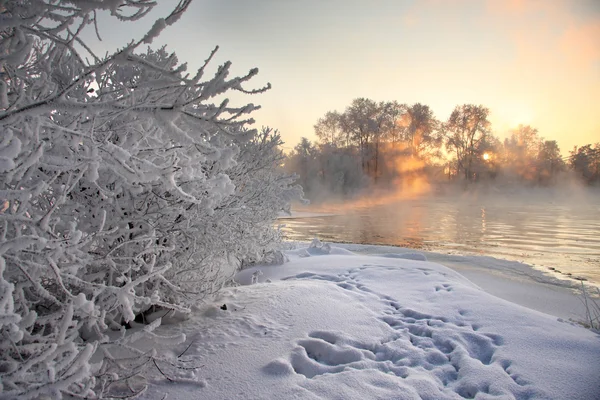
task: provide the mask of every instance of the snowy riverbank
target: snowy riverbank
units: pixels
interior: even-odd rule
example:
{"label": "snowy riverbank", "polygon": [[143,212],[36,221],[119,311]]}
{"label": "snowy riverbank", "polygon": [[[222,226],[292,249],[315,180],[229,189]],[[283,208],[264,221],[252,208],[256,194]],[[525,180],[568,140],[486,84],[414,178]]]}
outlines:
{"label": "snowy riverbank", "polygon": [[[156,347],[175,354],[185,353],[180,357],[202,367],[195,371],[169,371],[174,375],[185,375],[187,383],[168,382],[158,373],[144,398],[161,399],[166,392],[169,399],[319,399],[455,399],[466,398],[489,399],[597,399],[600,392],[600,336],[555,316],[539,312],[495,297],[453,270],[436,263],[424,261],[421,255],[400,258],[396,255],[379,256],[355,254],[338,247],[289,251],[290,262],[282,266],[257,267],[242,271],[236,278],[241,286],[223,289],[212,303],[199,306],[188,321],[159,328],[162,334],[184,332],[188,340],[175,348]],[[508,288],[512,280],[500,276],[501,284]],[[479,273],[472,270],[464,274],[472,279]],[[488,274],[486,280],[489,284],[499,276]],[[532,292],[548,290],[530,286]]]}
{"label": "snowy riverbank", "polygon": [[[348,250],[357,254],[393,257],[399,255],[413,253],[423,254],[428,261],[439,263],[459,273],[490,294],[523,306],[535,310],[565,319],[582,320],[585,314],[585,308],[581,293],[581,281],[547,270],[543,271],[525,263],[483,256],[447,254],[417,250],[392,246],[382,246],[351,244],[335,244],[335,246]],[[589,282],[584,282],[588,290],[595,293],[599,286]],[[306,242],[295,246],[309,246]]]}

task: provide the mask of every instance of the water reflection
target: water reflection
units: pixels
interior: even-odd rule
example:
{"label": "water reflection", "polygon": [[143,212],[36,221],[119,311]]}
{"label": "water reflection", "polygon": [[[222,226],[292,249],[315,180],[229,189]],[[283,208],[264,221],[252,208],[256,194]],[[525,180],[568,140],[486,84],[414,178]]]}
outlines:
{"label": "water reflection", "polygon": [[485,207],[482,207],[481,210],[481,231],[482,235],[485,235],[486,231],[486,224],[485,211]]}
{"label": "water reflection", "polygon": [[600,284],[600,207],[593,203],[568,204],[541,200],[523,202],[515,201],[491,201],[487,199],[479,199],[463,202],[440,198],[436,199],[402,201],[391,204],[345,209],[334,216],[280,220],[287,225],[282,229],[287,239],[294,240],[310,240],[315,237],[328,241],[392,245],[451,253],[480,254],[530,263],[544,268],[555,267],[566,273],[583,276]]}

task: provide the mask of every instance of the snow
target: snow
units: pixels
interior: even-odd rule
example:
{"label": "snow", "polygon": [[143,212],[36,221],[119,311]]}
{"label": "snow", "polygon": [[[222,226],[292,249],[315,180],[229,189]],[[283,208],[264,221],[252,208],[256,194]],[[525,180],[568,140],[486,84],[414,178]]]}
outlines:
{"label": "snow", "polygon": [[[504,299],[538,311],[566,319],[581,319],[585,312],[584,305],[579,294],[580,282],[570,279],[566,280],[543,272],[525,263],[499,259],[485,256],[467,256],[429,252],[418,252],[430,261],[437,262],[458,272],[487,292]],[[389,256],[400,253],[404,258],[408,254],[415,253],[413,249],[390,246],[376,246],[353,244],[337,244],[336,246],[361,254],[381,254]],[[589,284],[593,291],[595,285]]]}
{"label": "snow", "polygon": [[[169,399],[376,399],[600,399],[600,338],[598,334],[554,316],[527,308],[496,297],[454,270],[429,260],[433,257],[414,252],[392,253],[381,248],[368,248],[383,255],[360,255],[340,247],[313,242],[310,246],[286,252],[290,261],[283,265],[254,267],[241,271],[235,278],[239,286],[222,289],[213,301],[197,306],[189,318],[182,323],[159,327],[155,332],[162,335],[186,334],[187,341],[175,347],[162,346],[155,350],[180,355],[181,360],[200,367],[194,371],[184,370],[162,371],[171,378],[182,377],[186,383],[171,382],[156,371],[143,398],[160,399],[167,393]],[[511,279],[488,273],[487,282],[498,280],[507,288]],[[546,290],[529,283],[530,292]]]}

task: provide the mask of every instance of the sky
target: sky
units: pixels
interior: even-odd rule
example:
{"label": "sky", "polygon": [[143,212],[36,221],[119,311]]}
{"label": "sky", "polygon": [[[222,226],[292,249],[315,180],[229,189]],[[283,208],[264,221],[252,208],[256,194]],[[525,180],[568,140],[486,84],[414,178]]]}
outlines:
{"label": "sky", "polygon": [[[263,106],[254,116],[257,127],[264,125],[279,129],[288,149],[293,147],[303,136],[316,141],[313,125],[329,110],[343,111],[355,97],[366,97],[377,101],[420,102],[430,106],[439,120],[446,120],[456,105],[471,103],[484,105],[490,109],[494,133],[502,139],[519,123],[536,127],[543,138],[557,141],[564,155],[576,145],[600,142],[600,1],[596,0],[451,0],[382,0],[378,1],[336,0],[195,0],[178,23],[164,31],[152,47],[164,44],[193,70],[201,66],[215,45],[220,45],[212,70],[229,59],[233,63],[232,74],[242,75],[255,66],[261,71],[246,88],[259,88],[269,81],[273,89],[261,95],[230,96],[239,105],[249,102]],[[163,0],[143,22],[128,24],[102,18],[99,29],[103,42],[94,44],[95,49],[113,50],[133,38],[140,38],[156,18],[166,16],[176,4],[176,0]]]}

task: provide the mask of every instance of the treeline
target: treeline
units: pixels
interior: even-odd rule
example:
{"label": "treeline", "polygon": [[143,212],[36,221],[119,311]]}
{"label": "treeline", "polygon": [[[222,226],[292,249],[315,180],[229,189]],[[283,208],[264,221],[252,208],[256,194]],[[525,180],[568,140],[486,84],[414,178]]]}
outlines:
{"label": "treeline", "polygon": [[489,109],[483,106],[469,104],[456,106],[446,121],[436,118],[430,107],[419,103],[409,105],[396,102],[376,102],[370,99],[357,98],[343,112],[329,111],[313,125],[318,141],[314,143],[303,137],[286,159],[286,169],[296,173],[308,196],[314,199],[321,193],[347,195],[371,186],[410,189],[423,183],[492,181],[548,186],[555,184],[560,180],[578,178],[589,184],[600,183],[600,143],[575,148],[568,157],[562,157],[557,141],[544,139],[534,127],[520,125],[510,132],[510,136],[503,141],[494,136],[489,118]]}

